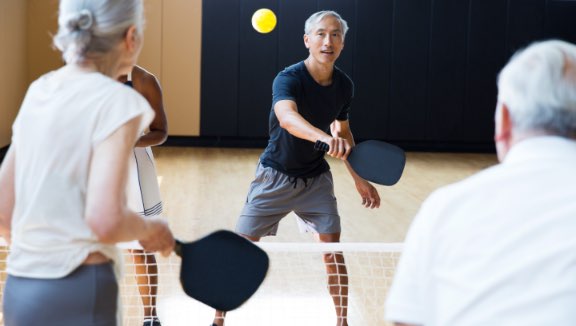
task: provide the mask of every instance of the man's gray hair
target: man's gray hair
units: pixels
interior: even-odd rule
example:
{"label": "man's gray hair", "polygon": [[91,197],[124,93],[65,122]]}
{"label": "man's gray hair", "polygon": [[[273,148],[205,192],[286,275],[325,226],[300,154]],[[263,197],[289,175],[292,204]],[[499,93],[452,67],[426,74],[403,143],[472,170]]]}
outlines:
{"label": "man's gray hair", "polygon": [[576,46],[560,40],[550,40],[532,44],[524,50],[515,54],[499,74],[498,83],[499,92],[498,97],[499,102],[505,103],[510,112],[513,126],[518,131],[523,132],[536,131],[566,137],[576,137]]}
{"label": "man's gray hair", "polygon": [[348,30],[348,25],[346,21],[335,11],[326,10],[324,11],[320,11],[313,14],[306,20],[304,28],[305,34],[309,35],[313,32],[313,28],[321,21],[327,16],[331,16],[336,18],[339,22],[342,29],[342,34],[344,38]]}
{"label": "man's gray hair", "polygon": [[122,40],[128,28],[134,24],[139,34],[143,33],[144,21],[142,0],[60,0],[58,21],[59,29],[53,40],[54,44],[62,53],[64,60],[68,63],[79,63],[89,56],[93,57],[106,54]]}

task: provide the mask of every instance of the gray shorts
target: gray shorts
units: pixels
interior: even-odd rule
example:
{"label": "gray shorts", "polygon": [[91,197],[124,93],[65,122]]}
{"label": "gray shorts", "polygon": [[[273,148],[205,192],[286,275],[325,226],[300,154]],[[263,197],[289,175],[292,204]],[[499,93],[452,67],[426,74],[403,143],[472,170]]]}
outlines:
{"label": "gray shorts", "polygon": [[66,277],[58,279],[41,279],[18,277],[9,275],[6,281],[3,300],[4,325],[9,326],[31,325],[62,326],[117,326],[118,287],[111,263],[93,265],[82,265]]}
{"label": "gray shorts", "polygon": [[272,168],[258,164],[255,179],[251,184],[245,205],[236,225],[236,232],[247,236],[258,237],[270,235],[276,235],[280,220],[292,211],[300,218],[299,224],[304,230],[320,234],[332,234],[341,232],[340,218],[338,213],[331,172],[328,171],[316,177],[303,179],[290,177]]}

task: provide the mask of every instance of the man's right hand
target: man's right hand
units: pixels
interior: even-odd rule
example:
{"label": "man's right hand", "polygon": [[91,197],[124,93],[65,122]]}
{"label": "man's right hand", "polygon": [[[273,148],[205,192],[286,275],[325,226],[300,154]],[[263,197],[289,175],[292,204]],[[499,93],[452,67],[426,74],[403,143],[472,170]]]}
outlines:
{"label": "man's right hand", "polygon": [[345,160],[348,156],[352,148],[352,146],[348,140],[344,138],[340,137],[330,137],[328,136],[319,140],[329,145],[329,149],[327,153],[329,156],[340,159]]}

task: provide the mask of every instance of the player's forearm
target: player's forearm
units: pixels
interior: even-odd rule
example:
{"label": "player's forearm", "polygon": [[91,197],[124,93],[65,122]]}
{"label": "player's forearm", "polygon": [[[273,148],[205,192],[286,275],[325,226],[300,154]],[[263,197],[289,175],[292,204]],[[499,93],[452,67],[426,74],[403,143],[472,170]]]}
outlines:
{"label": "player's forearm", "polygon": [[124,218],[122,218],[118,224],[116,229],[113,235],[114,237],[113,242],[122,242],[136,240],[141,240],[147,238],[150,232],[149,228],[148,221],[141,217],[139,214],[128,209],[124,210]]}
{"label": "player's forearm", "polygon": [[140,215],[127,209],[122,209],[114,213],[109,211],[100,213],[101,215],[94,213],[87,216],[87,221],[89,225],[98,238],[100,242],[111,244],[142,239],[147,237],[148,229],[146,222]]}
{"label": "player's forearm", "polygon": [[[333,137],[339,137],[344,138],[353,146],[355,146],[354,138],[349,128],[342,128],[342,125],[338,123],[333,123],[331,126],[331,133]],[[355,184],[356,183],[360,182],[365,180],[359,176],[352,168],[348,161],[346,159],[344,162],[347,169],[350,174],[354,180]]]}
{"label": "player's forearm", "polygon": [[347,140],[351,146],[355,146],[355,143],[353,135],[347,123],[341,122],[340,122],[336,120],[332,123],[330,127],[332,136],[335,138],[343,138]]}
{"label": "player's forearm", "polygon": [[356,173],[351,166],[347,160],[344,161],[344,162],[347,169],[356,184],[357,183],[362,181],[366,181]]}
{"label": "player's forearm", "polygon": [[323,140],[331,137],[321,130],[315,127],[298,114],[296,113],[292,113],[290,114],[286,114],[280,121],[280,126],[294,136],[311,142],[315,142],[318,140]]}

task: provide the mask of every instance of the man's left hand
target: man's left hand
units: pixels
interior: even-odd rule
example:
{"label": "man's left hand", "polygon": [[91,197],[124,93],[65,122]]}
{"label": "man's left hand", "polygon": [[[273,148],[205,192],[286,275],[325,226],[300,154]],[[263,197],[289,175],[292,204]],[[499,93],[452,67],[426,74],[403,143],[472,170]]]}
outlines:
{"label": "man's left hand", "polygon": [[380,198],[377,189],[371,184],[367,181],[362,179],[356,182],[356,187],[358,191],[362,198],[362,205],[369,209],[378,208],[380,205]]}

